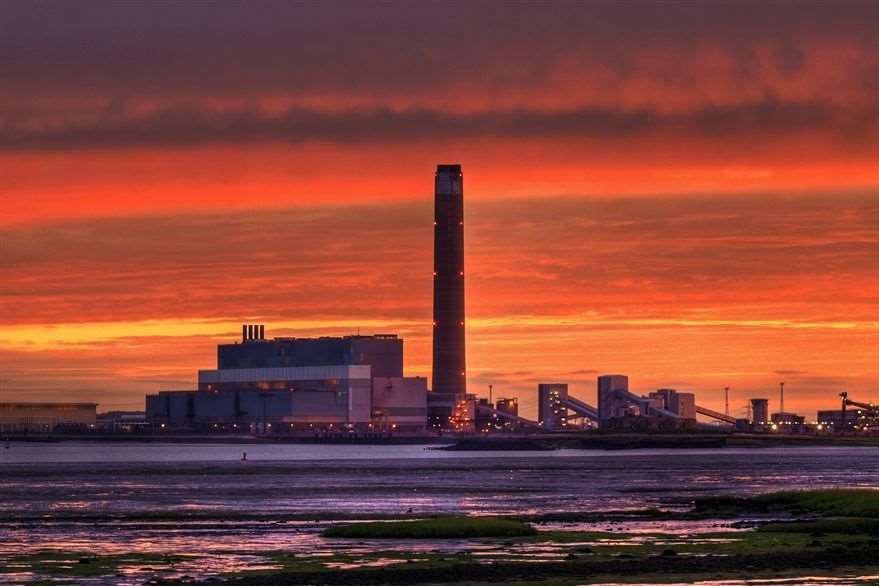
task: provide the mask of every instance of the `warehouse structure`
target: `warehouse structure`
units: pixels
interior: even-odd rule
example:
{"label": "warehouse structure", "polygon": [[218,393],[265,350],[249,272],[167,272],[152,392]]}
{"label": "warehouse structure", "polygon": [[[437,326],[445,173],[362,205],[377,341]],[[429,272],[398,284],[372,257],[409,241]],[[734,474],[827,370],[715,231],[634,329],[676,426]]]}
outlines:
{"label": "warehouse structure", "polygon": [[0,433],[45,433],[62,430],[81,431],[93,428],[96,422],[97,403],[37,402],[5,402],[0,404]]}

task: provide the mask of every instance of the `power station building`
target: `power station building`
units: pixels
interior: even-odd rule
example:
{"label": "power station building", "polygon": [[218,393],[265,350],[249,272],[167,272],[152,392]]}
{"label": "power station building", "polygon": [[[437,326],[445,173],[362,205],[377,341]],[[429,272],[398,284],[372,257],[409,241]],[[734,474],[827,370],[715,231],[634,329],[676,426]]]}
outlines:
{"label": "power station building", "polygon": [[147,420],[153,425],[197,429],[296,432],[353,430],[358,431],[389,431],[419,433],[425,430],[427,413],[427,381],[423,377],[403,377],[403,341],[395,335],[265,339],[263,326],[244,326],[240,343],[218,345],[216,369],[198,371],[198,389],[185,391],[164,391],[146,398]]}
{"label": "power station building", "polygon": [[753,426],[767,426],[771,424],[768,399],[762,398],[751,399],[751,411],[752,415],[751,419]]}
{"label": "power station building", "polygon": [[219,370],[290,367],[355,365],[370,365],[372,376],[381,377],[403,377],[403,340],[393,334],[380,334],[368,336],[325,337],[308,339],[298,338],[275,338],[267,341],[264,336],[264,326],[242,326],[242,340],[246,343],[223,344],[217,346],[217,366]]}
{"label": "power station building", "polygon": [[466,397],[465,300],[463,191],[463,177],[460,164],[449,165],[438,165],[435,177],[434,252],[433,287],[433,317],[432,378],[429,419],[431,427],[450,428],[456,410]]}
{"label": "power station building", "polygon": [[680,392],[674,389],[660,389],[650,393],[651,407],[666,410],[684,419],[696,420],[697,416],[695,397],[695,393]]}
{"label": "power station building", "polygon": [[561,429],[567,427],[568,411],[566,405],[568,398],[568,385],[563,383],[543,383],[538,385],[538,424],[548,430]]}
{"label": "power station building", "polygon": [[[640,396],[628,391],[628,377],[622,375],[603,375],[598,377],[597,391],[598,401],[598,416],[602,429],[622,430],[632,426],[638,427],[649,426],[655,423],[658,429],[683,429],[695,426],[699,409],[696,404],[694,394],[666,388],[654,391],[645,396]],[[723,416],[703,409],[701,413],[712,413],[716,416]]]}
{"label": "power station building", "polygon": [[217,369],[198,371],[198,389],[182,391],[163,391],[145,398],[148,423],[160,426],[223,429],[297,430],[305,426],[309,429],[387,429],[420,432],[427,428],[454,429],[455,416],[467,399],[465,329],[463,175],[459,164],[438,165],[435,174],[432,379],[430,392],[425,378],[403,376],[403,341],[394,335],[266,339],[264,325],[242,325],[242,342],[217,346]]}
{"label": "power station building", "polygon": [[632,404],[629,398],[629,386],[628,377],[624,375],[613,374],[598,376],[597,383],[598,413],[600,421],[605,421],[617,417],[622,417],[629,414]]}

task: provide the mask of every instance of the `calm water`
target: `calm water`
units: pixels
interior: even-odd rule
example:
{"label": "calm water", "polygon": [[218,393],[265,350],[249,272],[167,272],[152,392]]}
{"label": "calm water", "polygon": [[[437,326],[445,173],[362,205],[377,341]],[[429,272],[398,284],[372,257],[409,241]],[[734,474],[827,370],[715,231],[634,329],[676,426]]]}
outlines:
{"label": "calm water", "polygon": [[[418,446],[125,444],[63,443],[55,444],[14,444],[0,455],[0,564],[14,556],[49,550],[108,553],[169,553],[194,556],[190,567],[177,565],[173,574],[203,577],[263,563],[259,553],[281,549],[306,555],[366,551],[362,542],[325,542],[318,534],[323,525],[310,516],[418,513],[502,514],[682,507],[689,498],[706,494],[749,493],[790,488],[853,486],[879,488],[879,450],[871,448],[820,448],[689,450],[510,452],[445,452]],[[159,521],[136,517],[142,514],[198,512],[210,518],[194,521]],[[557,548],[504,551],[504,557],[564,556]],[[441,549],[451,551],[485,549],[485,555],[493,555],[492,546],[469,542],[443,542]],[[111,583],[140,584],[151,576],[134,568]],[[284,520],[235,519],[234,514],[284,513]],[[691,533],[717,530],[717,525],[705,524],[661,528]],[[368,546],[391,551],[400,544],[388,543]],[[437,543],[404,546],[437,550]],[[656,530],[646,527],[625,527],[625,531]]]}

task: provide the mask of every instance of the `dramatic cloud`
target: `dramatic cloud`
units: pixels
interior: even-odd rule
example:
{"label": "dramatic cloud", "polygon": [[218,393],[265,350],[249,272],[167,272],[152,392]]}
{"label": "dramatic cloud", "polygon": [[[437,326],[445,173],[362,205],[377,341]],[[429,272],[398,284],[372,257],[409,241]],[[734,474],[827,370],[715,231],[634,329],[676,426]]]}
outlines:
{"label": "dramatic cloud", "polygon": [[194,106],[161,110],[138,116],[105,115],[50,126],[26,118],[12,119],[0,134],[0,149],[17,150],[108,148],[139,146],[184,146],[214,143],[282,142],[287,143],[319,142],[360,143],[493,138],[522,139],[534,138],[633,139],[661,136],[679,139],[710,139],[762,135],[781,141],[800,134],[827,134],[849,149],[872,147],[879,136],[879,108],[850,110],[819,103],[785,103],[765,99],[761,102],[724,106],[709,106],[685,113],[663,113],[650,109],[626,111],[595,107],[558,111],[515,110],[503,112],[453,113],[420,109],[399,112],[388,110],[329,112],[296,108],[277,114],[251,110],[211,110]]}
{"label": "dramatic cloud", "polygon": [[[624,92],[631,79],[645,79],[656,88],[679,88],[679,95],[725,80],[741,93],[823,95],[828,88],[814,83],[798,87],[796,81],[807,79],[828,59],[837,67],[820,73],[826,82],[875,66],[879,10],[874,2],[767,1],[715,2],[710,7],[695,3],[616,2],[521,4],[512,9],[500,2],[461,2],[292,4],[276,0],[250,5],[222,3],[176,4],[140,2],[6,2],[0,32],[5,57],[0,63],[0,73],[11,93],[53,94],[61,87],[74,96],[109,92],[117,96],[201,94],[251,96],[255,94],[312,96],[354,94],[388,100],[401,99],[401,94],[454,94],[476,89],[493,92],[492,100],[511,101],[519,95],[530,98],[582,77],[581,86],[594,85],[593,94]],[[877,89],[863,76],[837,89]],[[727,88],[715,87],[711,97]],[[570,98],[582,98],[584,89]]]}
{"label": "dramatic cloud", "polygon": [[602,138],[664,132],[720,138],[728,134],[825,131],[850,143],[875,141],[879,62],[879,8],[872,2],[716,2],[709,8],[692,3],[606,2],[518,5],[514,11],[495,2],[397,4],[352,2],[327,5],[264,2],[257,6],[228,4],[84,3],[23,2],[6,5],[0,31],[0,80],[0,147],[7,149],[56,149],[199,144],[207,142],[421,140],[480,137],[594,136]]}

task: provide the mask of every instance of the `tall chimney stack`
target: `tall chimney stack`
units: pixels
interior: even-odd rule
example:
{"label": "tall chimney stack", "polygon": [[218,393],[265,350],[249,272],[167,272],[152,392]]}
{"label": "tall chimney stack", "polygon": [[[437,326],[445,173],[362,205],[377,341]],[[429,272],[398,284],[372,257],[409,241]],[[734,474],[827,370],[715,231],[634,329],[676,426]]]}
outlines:
{"label": "tall chimney stack", "polygon": [[463,178],[460,165],[437,165],[435,181],[434,261],[433,290],[434,299],[433,312],[433,349],[432,392],[442,395],[451,402],[452,408],[466,393],[465,326],[464,237],[463,214]]}

